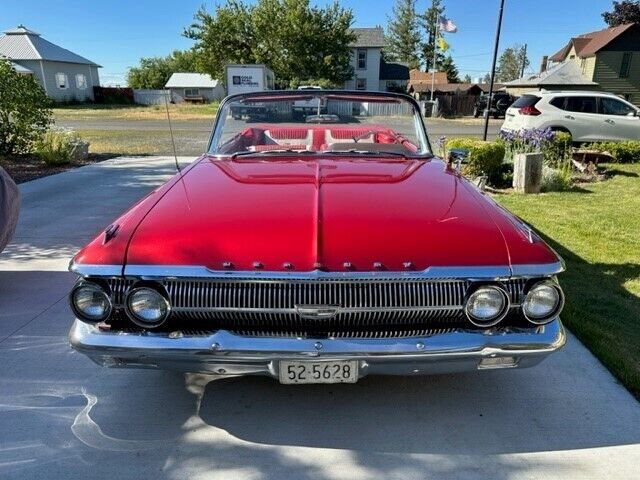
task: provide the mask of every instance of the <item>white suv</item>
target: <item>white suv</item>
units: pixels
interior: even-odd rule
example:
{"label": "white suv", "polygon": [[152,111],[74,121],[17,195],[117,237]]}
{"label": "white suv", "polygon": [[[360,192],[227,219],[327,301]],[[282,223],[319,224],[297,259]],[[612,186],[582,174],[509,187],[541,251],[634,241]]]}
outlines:
{"label": "white suv", "polygon": [[640,109],[613,94],[596,92],[558,91],[542,91],[523,95],[507,109],[505,119],[501,131],[515,132],[525,129],[541,129],[550,128],[557,131],[566,131],[570,133],[574,142],[640,140]]}

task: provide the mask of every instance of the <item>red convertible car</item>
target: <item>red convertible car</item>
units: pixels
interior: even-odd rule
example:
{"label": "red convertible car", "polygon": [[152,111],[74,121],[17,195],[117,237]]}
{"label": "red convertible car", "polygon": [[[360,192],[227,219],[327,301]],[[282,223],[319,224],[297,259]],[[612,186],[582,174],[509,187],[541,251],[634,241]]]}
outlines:
{"label": "red convertible car", "polygon": [[[219,108],[208,152],[129,209],[75,256],[69,268],[80,276],[69,297],[76,318],[70,333],[71,346],[103,366],[174,369],[224,375],[269,375],[285,383],[351,383],[369,374],[409,375],[533,366],[564,344],[565,334],[559,318],[565,299],[555,276],[564,270],[562,260],[527,226],[462,177],[452,165],[433,156],[418,105],[412,98],[399,94],[313,90],[257,93],[227,97]],[[306,99],[323,106],[322,111],[294,116],[292,105]]]}

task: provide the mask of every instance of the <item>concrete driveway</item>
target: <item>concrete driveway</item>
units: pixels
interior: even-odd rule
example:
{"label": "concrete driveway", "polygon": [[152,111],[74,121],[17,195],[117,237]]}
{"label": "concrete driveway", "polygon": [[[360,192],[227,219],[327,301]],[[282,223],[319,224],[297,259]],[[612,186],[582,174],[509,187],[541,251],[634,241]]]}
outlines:
{"label": "concrete driveway", "polygon": [[532,370],[408,378],[368,378],[356,385],[287,387],[263,378],[221,378],[165,372],[102,369],[69,348],[65,337],[72,320],[65,296],[75,277],[65,271],[70,255],[131,203],[174,173],[171,158],[116,159],[22,185],[23,208],[16,238],[0,258],[0,478],[13,479],[272,479],[276,480],[373,479],[570,479],[637,478],[640,461],[640,406],[571,335],[566,348]]}

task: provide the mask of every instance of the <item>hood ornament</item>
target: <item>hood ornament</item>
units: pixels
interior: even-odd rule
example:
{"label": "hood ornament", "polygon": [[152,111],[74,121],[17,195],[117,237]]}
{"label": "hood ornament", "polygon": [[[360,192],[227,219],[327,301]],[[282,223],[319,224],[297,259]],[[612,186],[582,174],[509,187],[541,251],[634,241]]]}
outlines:
{"label": "hood ornament", "polygon": [[333,318],[340,312],[341,308],[339,305],[295,305],[295,309],[297,313],[301,318],[311,320],[323,320]]}

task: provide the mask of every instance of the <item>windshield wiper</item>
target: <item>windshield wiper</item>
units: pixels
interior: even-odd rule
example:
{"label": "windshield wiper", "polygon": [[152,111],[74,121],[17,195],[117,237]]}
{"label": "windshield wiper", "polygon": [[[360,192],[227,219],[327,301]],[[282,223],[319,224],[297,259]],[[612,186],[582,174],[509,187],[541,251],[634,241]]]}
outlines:
{"label": "windshield wiper", "polygon": [[249,156],[253,155],[260,156],[258,155],[279,154],[285,153],[306,154],[314,154],[319,153],[313,150],[299,149],[288,149],[276,149],[260,151],[249,151],[237,152],[231,155],[231,158],[234,159],[241,156]]}
{"label": "windshield wiper", "polygon": [[384,156],[388,155],[393,156],[399,156],[404,158],[408,158],[406,154],[400,152],[390,151],[364,150],[354,149],[338,150],[331,149],[327,150],[322,150],[317,153],[324,154],[354,154],[371,155]]}

